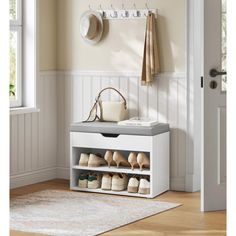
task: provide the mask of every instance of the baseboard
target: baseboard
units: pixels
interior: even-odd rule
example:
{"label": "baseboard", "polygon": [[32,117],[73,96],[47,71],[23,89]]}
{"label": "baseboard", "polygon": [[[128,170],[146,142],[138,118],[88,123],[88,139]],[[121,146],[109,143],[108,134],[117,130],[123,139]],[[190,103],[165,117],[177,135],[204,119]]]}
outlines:
{"label": "baseboard", "polygon": [[186,190],[188,192],[195,192],[200,191],[201,187],[200,178],[200,176],[195,174],[190,174],[186,175],[186,182],[185,180]]}
{"label": "baseboard", "polygon": [[10,189],[15,188],[23,186],[37,183],[54,179],[57,177],[56,172],[56,168],[54,167],[52,168],[48,168],[34,171],[21,174],[15,175],[10,176]]}
{"label": "baseboard", "polygon": [[56,177],[59,179],[68,179],[69,181],[70,177],[70,172],[69,168],[63,167],[57,167],[56,170]]}
{"label": "baseboard", "polygon": [[185,177],[173,177],[172,179],[171,177],[170,184],[170,190],[177,191],[185,191]]}

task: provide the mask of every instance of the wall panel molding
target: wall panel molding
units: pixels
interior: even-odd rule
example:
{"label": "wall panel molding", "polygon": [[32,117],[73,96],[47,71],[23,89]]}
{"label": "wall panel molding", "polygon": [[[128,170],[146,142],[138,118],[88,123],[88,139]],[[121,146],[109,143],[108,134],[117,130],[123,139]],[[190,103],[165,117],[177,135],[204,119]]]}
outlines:
{"label": "wall panel molding", "polygon": [[[185,189],[186,164],[187,115],[186,73],[163,73],[157,76],[153,86],[149,87],[142,87],[140,84],[140,77],[134,75],[130,76],[113,73],[102,75],[103,73],[92,72],[58,71],[42,71],[40,74],[39,84],[40,98],[40,111],[36,113],[22,114],[11,115],[11,178],[12,186],[21,186],[29,183],[28,176],[39,176],[32,178],[39,182],[45,180],[45,175],[43,174],[40,180],[40,170],[52,170],[52,174],[47,175],[47,179],[54,178],[63,178],[67,179],[69,176],[69,127],[71,122],[77,122],[87,118],[88,112],[94,100],[100,89],[106,86],[113,86],[119,89],[127,97],[130,117],[148,115],[157,119],[161,122],[169,122],[171,130],[171,189],[181,191]],[[111,93],[107,93],[103,99],[118,99]],[[22,141],[19,140],[19,135],[24,136],[24,146],[19,146]]]}
{"label": "wall panel molding", "polygon": [[[140,77],[133,74],[127,76],[116,73],[69,71],[59,71],[57,75],[58,94],[60,94],[58,101],[58,130],[60,129],[58,137],[58,154],[57,165],[58,169],[62,171],[62,176],[68,176],[67,172],[69,167],[69,127],[71,122],[78,122],[86,119],[90,109],[100,89],[109,86],[113,86],[120,90],[125,95],[127,99],[130,117],[135,116],[150,116],[155,118],[162,122],[166,122],[170,124],[171,132],[171,185],[172,189],[181,191],[185,189],[186,164],[187,114],[187,82],[185,73],[163,73],[157,76],[153,85],[149,87],[140,86]],[[104,95],[103,100],[109,100],[118,98],[109,92]],[[60,173],[58,170],[58,177]]]}
{"label": "wall panel molding", "polygon": [[22,113],[10,114],[10,180],[12,188],[56,178],[56,170],[55,170],[57,154],[57,83],[56,79],[57,75],[56,72],[48,72],[44,74],[41,74],[37,82],[38,85],[39,109],[36,113],[32,108]]}

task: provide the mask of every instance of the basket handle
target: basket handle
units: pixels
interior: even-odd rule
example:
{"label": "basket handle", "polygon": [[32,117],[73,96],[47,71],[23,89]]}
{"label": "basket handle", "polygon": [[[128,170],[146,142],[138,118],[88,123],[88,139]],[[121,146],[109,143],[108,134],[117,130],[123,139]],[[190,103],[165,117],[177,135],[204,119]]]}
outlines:
{"label": "basket handle", "polygon": [[[99,92],[99,93],[91,110],[90,110],[88,118],[84,121],[82,122],[93,122],[98,119],[99,121],[100,119],[100,117],[98,117],[97,112],[98,106],[100,110],[100,114],[101,112],[101,108],[99,104],[99,100],[101,96],[101,94],[106,90],[110,90],[108,89],[116,91],[122,98],[124,102],[124,106],[126,110],[127,108],[127,102],[125,98],[121,93],[121,92],[116,89],[112,87],[107,87],[103,89]],[[95,116],[93,120],[89,121],[90,116],[91,118],[92,112],[95,108]]]}
{"label": "basket handle", "polygon": [[121,93],[121,92],[116,89],[112,87],[107,87],[103,89],[102,89],[99,93],[96,100],[98,101],[101,96],[101,94],[106,90],[110,90],[108,89],[113,90],[119,94],[122,98],[124,102],[125,109],[127,109],[127,102],[125,98]]}

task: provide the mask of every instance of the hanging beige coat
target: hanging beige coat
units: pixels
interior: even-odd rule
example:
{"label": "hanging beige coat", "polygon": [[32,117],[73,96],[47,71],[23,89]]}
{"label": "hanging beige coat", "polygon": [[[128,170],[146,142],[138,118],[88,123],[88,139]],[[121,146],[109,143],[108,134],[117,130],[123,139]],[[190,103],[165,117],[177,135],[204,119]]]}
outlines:
{"label": "hanging beige coat", "polygon": [[141,79],[141,84],[144,85],[150,85],[153,83],[155,75],[157,75],[160,71],[159,58],[158,54],[157,37],[156,27],[155,14],[153,13],[149,13],[147,17],[145,40],[143,58],[142,74]]}

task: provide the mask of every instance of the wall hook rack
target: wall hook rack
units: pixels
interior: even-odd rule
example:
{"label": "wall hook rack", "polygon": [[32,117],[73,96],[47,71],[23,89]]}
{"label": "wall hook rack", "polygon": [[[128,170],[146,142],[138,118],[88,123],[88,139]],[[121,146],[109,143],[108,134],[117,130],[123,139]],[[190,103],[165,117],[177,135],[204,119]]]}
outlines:
{"label": "wall hook rack", "polygon": [[155,13],[153,14],[157,15],[158,11],[157,9],[152,9],[148,7],[147,2],[145,5],[145,9],[138,9],[136,6],[136,4],[133,5],[133,9],[127,9],[123,3],[121,9],[115,9],[113,5],[111,4],[109,9],[106,10],[102,8],[101,4],[99,5],[99,9],[96,11],[100,12],[103,18],[108,20],[110,19],[114,20],[123,19],[139,19],[146,18],[149,13]]}

